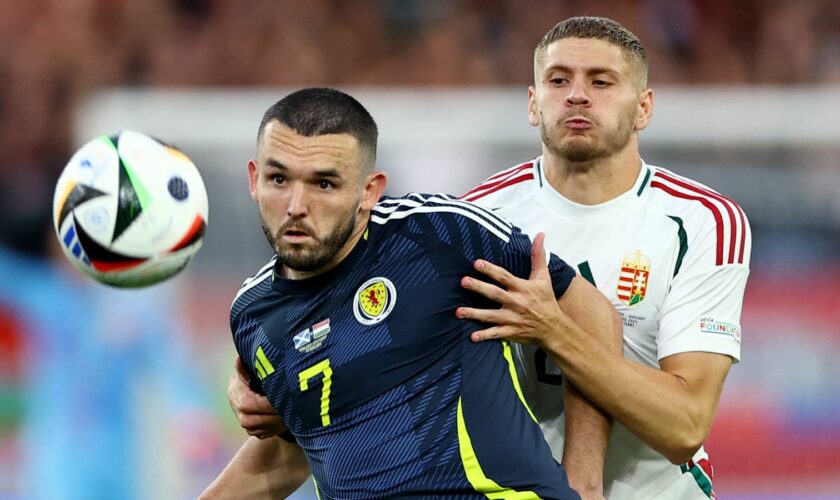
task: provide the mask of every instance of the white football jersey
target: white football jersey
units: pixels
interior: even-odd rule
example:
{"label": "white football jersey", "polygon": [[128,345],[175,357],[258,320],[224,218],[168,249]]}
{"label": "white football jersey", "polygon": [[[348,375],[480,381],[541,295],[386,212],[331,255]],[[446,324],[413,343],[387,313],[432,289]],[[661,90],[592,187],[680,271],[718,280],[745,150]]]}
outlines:
{"label": "white football jersey", "polygon": [[[736,203],[705,186],[661,168],[644,164],[632,189],[608,202],[593,206],[580,205],[563,197],[547,182],[539,159],[498,172],[461,198],[495,209],[532,237],[539,232],[546,233],[546,249],[562,258],[610,299],[624,322],[624,357],[657,369],[661,358],[678,353],[696,351],[720,353],[739,361],[741,336],[740,319],[751,248],[751,232],[745,215]],[[666,498],[707,498],[713,496],[711,464],[703,447],[685,466],[675,466],[616,422],[610,439],[605,464],[604,493],[609,500]],[[563,455],[564,421],[560,371],[545,353],[532,346],[516,345],[523,389],[558,462]]]}

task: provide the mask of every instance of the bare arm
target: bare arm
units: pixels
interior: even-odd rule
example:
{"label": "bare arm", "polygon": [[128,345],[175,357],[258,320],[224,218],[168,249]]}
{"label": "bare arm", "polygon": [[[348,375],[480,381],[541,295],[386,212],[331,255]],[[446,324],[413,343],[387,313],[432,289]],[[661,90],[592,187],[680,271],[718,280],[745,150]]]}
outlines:
{"label": "bare arm", "polygon": [[[621,422],[644,442],[676,464],[686,463],[702,444],[709,432],[719,400],[725,378],[733,360],[726,355],[700,352],[681,353],[665,358],[660,362],[661,370],[649,367],[621,358],[613,358],[604,350],[580,338],[560,340],[553,352],[563,353],[557,361],[565,376],[570,379],[598,405]],[[569,350],[565,347],[576,340],[582,342]]]}
{"label": "bare arm", "polygon": [[[603,498],[603,468],[612,422],[612,418],[597,407],[568,380],[564,384],[565,430],[565,441],[562,460],[567,472],[570,484],[584,499],[593,498]],[[620,356],[623,344],[621,322],[615,310],[609,302],[597,289],[581,278],[575,278],[567,291],[558,301],[561,310],[582,329],[600,341],[608,351]],[[553,359],[557,354],[551,353]]]}
{"label": "bare arm", "polygon": [[689,461],[706,439],[716,411],[725,379],[732,364],[732,358],[726,355],[702,352],[689,352],[672,355],[661,360],[659,370],[628,360],[608,349],[600,342],[562,317],[557,317],[553,333],[545,340],[546,348],[567,379],[571,381],[598,406],[623,424],[644,442],[677,465]]}
{"label": "bare arm", "polygon": [[523,281],[494,264],[478,261],[475,266],[479,271],[503,285],[505,289],[467,277],[463,285],[503,305],[502,309],[493,310],[459,309],[459,317],[474,319],[498,325],[472,334],[473,340],[505,338],[539,344],[548,351],[565,376],[593,402],[624,425],[644,442],[676,464],[686,463],[702,444],[709,431],[732,359],[725,355],[701,352],[688,352],[673,355],[660,360],[660,370],[627,360],[607,348],[601,340],[584,330],[548,298],[550,283],[538,276]]}
{"label": "bare arm", "polygon": [[308,464],[302,451],[297,444],[288,442],[277,436],[289,430],[281,418],[277,415],[266,397],[252,391],[249,386],[247,373],[237,355],[235,362],[236,371],[229,380],[227,391],[229,403],[241,426],[251,435],[222,472],[201,495],[200,499],[237,499],[284,498],[300,487],[310,474]]}
{"label": "bare arm", "polygon": [[249,437],[224,470],[200,496],[200,500],[268,499],[285,498],[299,488],[311,473],[302,450],[294,443],[289,443],[278,437],[259,439],[255,437]]}

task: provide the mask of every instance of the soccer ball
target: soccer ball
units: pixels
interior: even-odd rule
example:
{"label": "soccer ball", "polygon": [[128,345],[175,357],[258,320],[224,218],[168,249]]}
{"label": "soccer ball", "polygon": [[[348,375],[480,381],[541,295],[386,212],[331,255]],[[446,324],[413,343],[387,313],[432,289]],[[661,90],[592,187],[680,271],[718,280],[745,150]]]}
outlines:
{"label": "soccer ball", "polygon": [[84,145],[72,156],[57,182],[53,206],[54,227],[62,249],[71,262],[85,274],[105,284],[118,287],[143,287],[170,278],[184,268],[201,246],[208,219],[208,200],[203,180],[191,160],[180,150],[140,133],[123,131],[115,135],[98,137]]}

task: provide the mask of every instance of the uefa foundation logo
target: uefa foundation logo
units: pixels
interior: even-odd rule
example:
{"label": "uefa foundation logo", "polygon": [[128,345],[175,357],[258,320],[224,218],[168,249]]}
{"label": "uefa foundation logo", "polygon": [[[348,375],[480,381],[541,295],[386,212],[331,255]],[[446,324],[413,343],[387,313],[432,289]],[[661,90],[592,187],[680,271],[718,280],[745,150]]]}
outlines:
{"label": "uefa foundation logo", "polygon": [[353,307],[354,315],[359,322],[365,325],[374,325],[384,320],[392,312],[397,297],[395,288],[392,282],[386,278],[382,277],[375,277],[367,281],[360,286],[355,295]]}

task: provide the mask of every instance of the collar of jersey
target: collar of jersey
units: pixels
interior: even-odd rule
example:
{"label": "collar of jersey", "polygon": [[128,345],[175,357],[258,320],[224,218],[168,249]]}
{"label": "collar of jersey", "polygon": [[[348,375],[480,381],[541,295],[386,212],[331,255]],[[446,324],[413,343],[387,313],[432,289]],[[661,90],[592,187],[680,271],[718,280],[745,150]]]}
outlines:
{"label": "collar of jersey", "polygon": [[625,217],[630,214],[639,203],[639,194],[649,182],[649,166],[642,160],[642,167],[634,184],[628,191],[612,199],[598,205],[583,205],[570,200],[554,189],[546,179],[542,162],[542,157],[538,157],[535,162],[539,178],[540,196],[541,201],[554,211],[570,219],[588,223],[605,222]]}
{"label": "collar of jersey", "polygon": [[276,263],[272,279],[272,287],[275,291],[286,294],[293,294],[298,295],[318,292],[323,290],[344,276],[362,259],[365,254],[370,238],[366,239],[362,236],[353,249],[338,265],[326,272],[306,279],[295,280],[282,277],[278,271]]}

